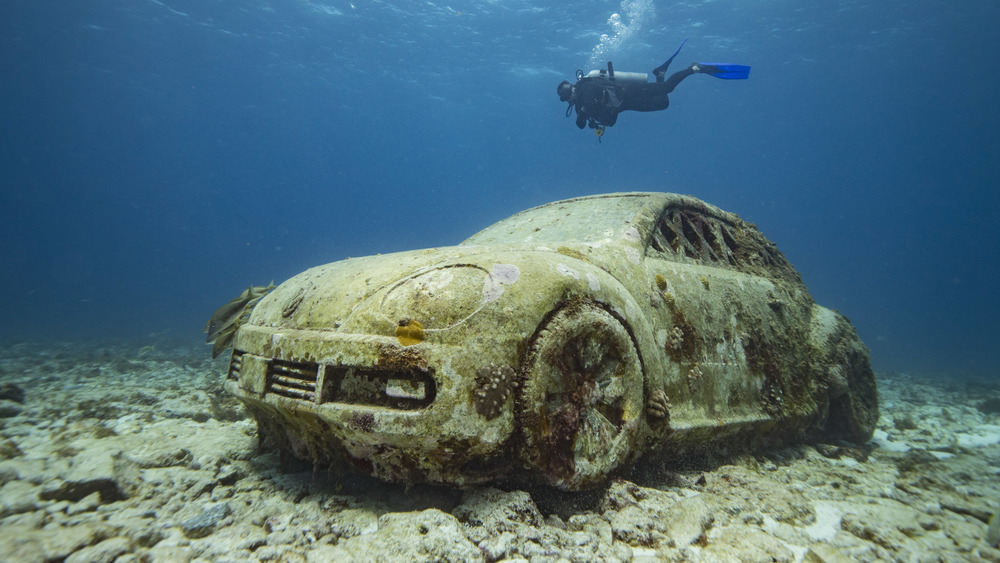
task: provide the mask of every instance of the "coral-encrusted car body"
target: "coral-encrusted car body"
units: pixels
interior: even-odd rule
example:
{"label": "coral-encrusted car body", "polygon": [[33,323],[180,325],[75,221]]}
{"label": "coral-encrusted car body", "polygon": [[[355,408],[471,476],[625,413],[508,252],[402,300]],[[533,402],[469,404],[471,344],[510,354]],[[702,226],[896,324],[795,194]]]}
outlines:
{"label": "coral-encrusted car body", "polygon": [[338,468],[353,467],[387,480],[467,485],[505,477],[527,478],[570,490],[594,486],[651,450],[668,456],[725,443],[776,444],[800,439],[837,438],[858,441],[870,439],[878,414],[875,384],[867,352],[849,322],[838,313],[815,304],[790,263],[753,225],[692,197],[662,193],[619,193],[560,201],[524,211],[483,230],[457,246],[348,259],[308,270],[279,285],[255,307],[248,322],[238,329],[225,386],[251,409],[264,439],[298,457]]}

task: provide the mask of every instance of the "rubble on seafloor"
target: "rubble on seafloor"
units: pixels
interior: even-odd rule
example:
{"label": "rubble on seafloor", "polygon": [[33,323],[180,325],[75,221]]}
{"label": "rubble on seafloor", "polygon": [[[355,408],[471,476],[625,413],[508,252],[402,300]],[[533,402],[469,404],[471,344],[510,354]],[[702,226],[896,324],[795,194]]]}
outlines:
{"label": "rubble on seafloor", "polygon": [[0,347],[0,553],[8,561],[116,561],[120,562],[401,560],[422,561],[1000,561],[996,528],[1000,491],[1000,381],[879,373],[882,417],[871,445],[819,444],[720,458],[710,464],[636,472],[595,492],[574,495],[483,487],[462,491],[438,487],[386,485],[361,476],[339,476],[320,471],[283,472],[277,453],[258,449],[255,424],[220,387],[224,360],[208,361],[201,349],[21,344]]}

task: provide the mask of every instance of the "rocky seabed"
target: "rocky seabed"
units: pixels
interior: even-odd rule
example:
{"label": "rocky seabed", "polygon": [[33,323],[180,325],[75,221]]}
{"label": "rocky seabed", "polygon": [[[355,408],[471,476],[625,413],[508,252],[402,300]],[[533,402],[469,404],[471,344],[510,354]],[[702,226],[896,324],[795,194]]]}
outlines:
{"label": "rocky seabed", "polygon": [[385,485],[366,478],[309,471],[282,473],[276,452],[258,449],[255,423],[220,388],[225,362],[202,360],[203,350],[164,346],[19,344],[0,347],[0,559],[6,561],[128,562],[277,561],[745,561],[749,562],[946,561],[1000,561],[997,509],[1000,504],[1000,380],[978,381],[943,375],[879,374],[882,415],[873,443],[860,447],[838,444],[803,445],[776,451],[728,456],[706,466],[639,471],[587,496],[483,487],[462,491],[437,487]]}

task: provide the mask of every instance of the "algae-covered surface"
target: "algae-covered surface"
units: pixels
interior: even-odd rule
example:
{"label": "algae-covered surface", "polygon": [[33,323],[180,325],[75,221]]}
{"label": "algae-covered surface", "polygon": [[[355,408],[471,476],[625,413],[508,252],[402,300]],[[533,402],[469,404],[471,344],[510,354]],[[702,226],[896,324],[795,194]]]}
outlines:
{"label": "algae-covered surface", "polygon": [[866,445],[818,444],[754,453],[731,452],[667,467],[641,465],[633,472],[585,495],[487,486],[460,490],[426,486],[404,487],[282,462],[276,452],[259,449],[254,421],[221,387],[226,358],[211,361],[201,347],[21,343],[0,348],[0,553],[8,561],[501,561],[966,561],[1000,561],[989,524],[1000,505],[1000,384],[942,374],[878,373],[881,414],[874,440]]}

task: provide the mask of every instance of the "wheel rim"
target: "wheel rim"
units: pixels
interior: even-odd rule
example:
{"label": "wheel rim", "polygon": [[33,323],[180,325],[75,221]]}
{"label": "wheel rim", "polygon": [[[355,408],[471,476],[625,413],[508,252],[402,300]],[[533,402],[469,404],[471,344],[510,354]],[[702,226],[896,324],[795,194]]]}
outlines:
{"label": "wheel rim", "polygon": [[526,464],[551,484],[567,489],[579,489],[602,481],[612,472],[630,460],[638,431],[643,404],[643,381],[641,363],[630,336],[624,326],[608,312],[593,305],[579,305],[561,310],[552,317],[534,340],[527,359],[519,411],[525,443],[523,454]]}

